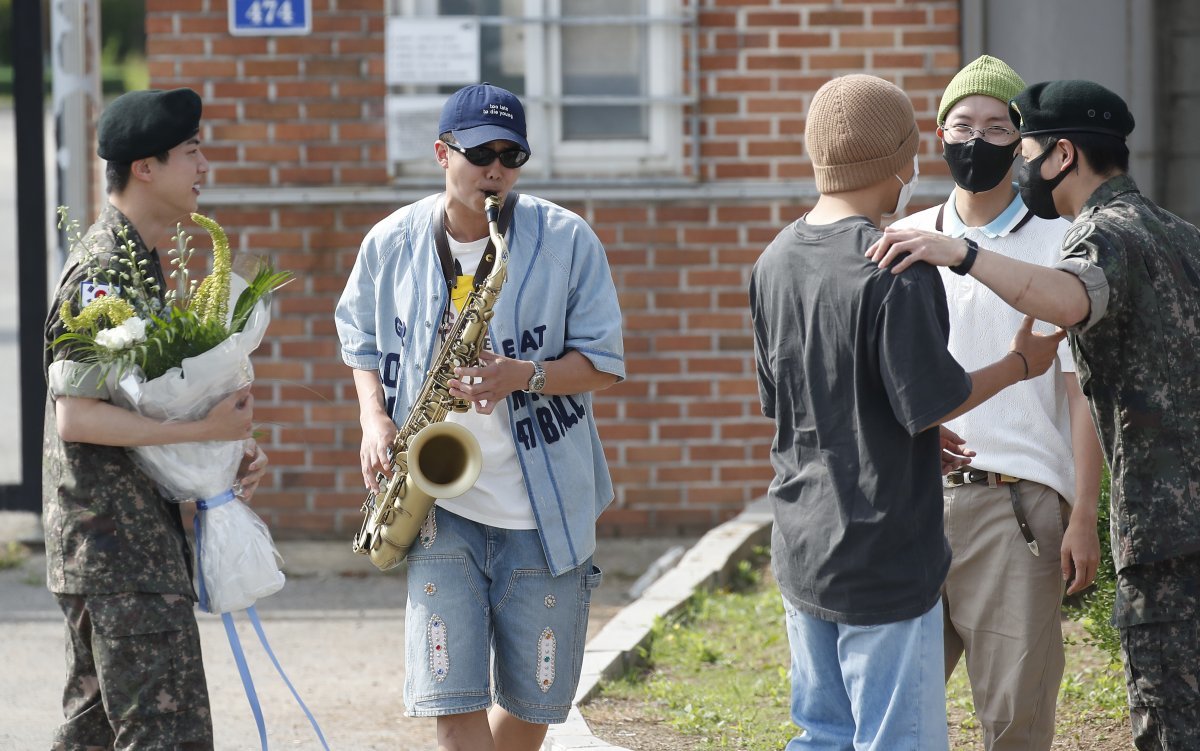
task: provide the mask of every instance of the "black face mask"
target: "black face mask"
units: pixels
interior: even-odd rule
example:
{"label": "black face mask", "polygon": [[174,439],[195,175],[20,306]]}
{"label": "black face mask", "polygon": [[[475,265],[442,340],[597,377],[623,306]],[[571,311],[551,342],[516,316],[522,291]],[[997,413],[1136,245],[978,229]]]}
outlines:
{"label": "black face mask", "polygon": [[1041,178],[1041,166],[1054,147],[1050,146],[1033,160],[1024,160],[1018,170],[1016,180],[1021,198],[1025,204],[1035,216],[1045,219],[1057,219],[1060,215],[1053,200],[1053,191],[1071,170],[1064,170],[1051,179]]}
{"label": "black face mask", "polygon": [[948,164],[955,183],[973,194],[990,190],[998,185],[1011,168],[1019,141],[1009,145],[999,146],[989,143],[980,137],[964,143],[943,143],[943,157]]}

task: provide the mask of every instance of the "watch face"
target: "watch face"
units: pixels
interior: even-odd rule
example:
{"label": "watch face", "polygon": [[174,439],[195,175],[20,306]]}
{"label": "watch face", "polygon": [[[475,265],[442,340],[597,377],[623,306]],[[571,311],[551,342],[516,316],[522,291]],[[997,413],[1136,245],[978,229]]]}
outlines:
{"label": "watch face", "polygon": [[533,392],[541,392],[545,384],[545,371],[539,363],[534,363],[534,372],[528,384],[528,391]]}

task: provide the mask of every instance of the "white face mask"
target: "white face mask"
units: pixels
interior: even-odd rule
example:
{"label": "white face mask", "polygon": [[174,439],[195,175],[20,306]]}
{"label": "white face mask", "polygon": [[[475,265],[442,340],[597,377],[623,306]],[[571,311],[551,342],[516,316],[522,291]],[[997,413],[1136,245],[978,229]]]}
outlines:
{"label": "white face mask", "polygon": [[895,216],[905,209],[911,198],[918,183],[919,171],[917,156],[915,154],[913,158],[914,172],[912,179],[906,183],[897,175],[894,175],[902,184],[898,197],[896,206],[894,210],[883,215],[888,217]]}

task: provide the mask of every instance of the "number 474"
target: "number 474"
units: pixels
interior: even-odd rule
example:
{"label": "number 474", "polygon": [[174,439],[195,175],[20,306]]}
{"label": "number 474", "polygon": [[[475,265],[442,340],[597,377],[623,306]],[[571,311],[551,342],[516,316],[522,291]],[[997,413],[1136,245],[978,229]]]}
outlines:
{"label": "number 474", "polygon": [[245,14],[247,19],[254,25],[273,25],[280,23],[287,25],[293,24],[295,19],[291,0],[254,0],[247,9]]}

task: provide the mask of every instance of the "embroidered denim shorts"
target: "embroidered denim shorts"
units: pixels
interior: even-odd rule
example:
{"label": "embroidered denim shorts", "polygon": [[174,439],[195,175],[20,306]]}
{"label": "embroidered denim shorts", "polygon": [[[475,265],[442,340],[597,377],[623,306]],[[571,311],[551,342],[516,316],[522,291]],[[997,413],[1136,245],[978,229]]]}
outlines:
{"label": "embroidered denim shorts", "polygon": [[429,515],[407,559],[409,590],[406,615],[406,674],[404,696],[408,716],[442,716],[487,709],[494,701],[519,719],[538,724],[560,723],[566,720],[579,680],[592,590],[599,586],[603,573],[589,561],[556,578],[549,573],[537,530],[509,530],[476,523],[437,507]]}

